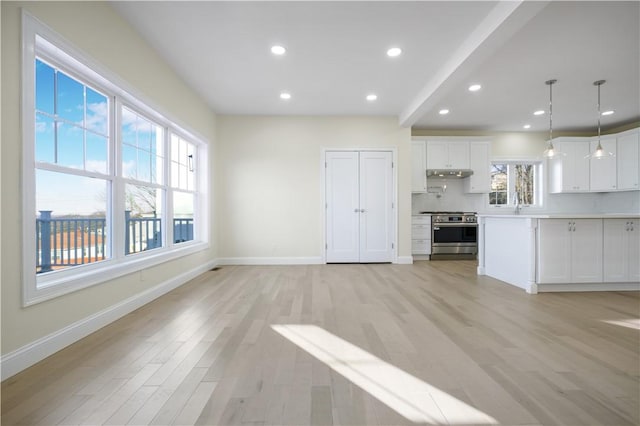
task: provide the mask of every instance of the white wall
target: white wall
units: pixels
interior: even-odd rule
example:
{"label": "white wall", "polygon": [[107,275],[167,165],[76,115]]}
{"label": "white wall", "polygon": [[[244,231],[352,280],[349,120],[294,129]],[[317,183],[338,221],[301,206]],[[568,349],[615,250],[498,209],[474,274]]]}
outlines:
{"label": "white wall", "polygon": [[216,215],[218,219],[220,256],[222,262],[235,262],[276,259],[321,259],[323,250],[322,197],[322,148],[397,148],[399,220],[399,256],[410,256],[410,129],[399,128],[396,117],[308,117],[218,116],[218,148],[216,157],[215,174],[217,184]]}
{"label": "white wall", "polygon": [[[162,112],[213,142],[215,138],[215,116],[198,95],[188,88],[160,58],[106,2],[30,2],[18,3],[2,1],[1,6],[2,31],[1,82],[2,89],[1,190],[2,206],[11,208],[3,209],[1,219],[2,237],[1,300],[2,314],[2,356],[7,354],[90,316],[146,291],[185,272],[207,263],[216,257],[214,245],[208,250],[116,279],[35,305],[23,309],[21,295],[22,287],[21,264],[22,242],[21,187],[21,149],[22,139],[20,125],[21,49],[21,7],[28,11],[79,49],[127,82]],[[214,150],[210,149],[210,165]]]}

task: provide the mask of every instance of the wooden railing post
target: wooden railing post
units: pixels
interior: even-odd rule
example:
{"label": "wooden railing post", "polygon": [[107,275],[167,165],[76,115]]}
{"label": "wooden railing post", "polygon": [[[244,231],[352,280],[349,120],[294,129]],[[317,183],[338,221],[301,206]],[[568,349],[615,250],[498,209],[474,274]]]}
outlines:
{"label": "wooden railing post", "polygon": [[52,211],[42,210],[40,212],[40,218],[41,226],[40,230],[41,246],[41,273],[52,271],[51,256],[51,215]]}
{"label": "wooden railing post", "polygon": [[129,254],[130,252],[130,221],[131,211],[129,210],[125,210],[125,254]]}

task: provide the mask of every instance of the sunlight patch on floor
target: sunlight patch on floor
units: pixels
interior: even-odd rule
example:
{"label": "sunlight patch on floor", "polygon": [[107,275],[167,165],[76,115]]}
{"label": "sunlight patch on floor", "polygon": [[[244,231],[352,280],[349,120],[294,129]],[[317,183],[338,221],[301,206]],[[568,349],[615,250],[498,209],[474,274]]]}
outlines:
{"label": "sunlight patch on floor", "polygon": [[272,325],[271,328],[298,346],[410,421],[435,424],[498,424],[494,418],[421,380],[315,325],[306,325],[288,324],[286,325]]}
{"label": "sunlight patch on floor", "polygon": [[631,319],[611,320],[601,320],[601,321],[609,324],[621,326],[638,330],[640,330],[640,319],[636,318],[629,318]]}

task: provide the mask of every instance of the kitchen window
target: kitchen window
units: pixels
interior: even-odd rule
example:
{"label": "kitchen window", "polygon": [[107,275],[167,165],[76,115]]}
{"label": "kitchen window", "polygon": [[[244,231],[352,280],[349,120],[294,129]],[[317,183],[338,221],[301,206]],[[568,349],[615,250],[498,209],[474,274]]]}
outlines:
{"label": "kitchen window", "polygon": [[207,146],[195,136],[137,98],[114,76],[104,69],[99,73],[89,65],[92,61],[69,46],[53,32],[25,13],[23,23],[24,48],[23,53],[23,222],[24,304],[29,305],[207,248],[205,215],[197,209],[205,205],[206,195],[205,179],[206,163],[196,161],[206,157]]}
{"label": "kitchen window", "polygon": [[538,161],[503,161],[499,162],[493,162],[491,166],[491,191],[488,199],[489,205],[494,207],[509,206],[514,207],[517,205],[524,207],[540,207],[542,203],[541,188],[542,190],[541,178],[542,174],[541,171],[542,163]]}

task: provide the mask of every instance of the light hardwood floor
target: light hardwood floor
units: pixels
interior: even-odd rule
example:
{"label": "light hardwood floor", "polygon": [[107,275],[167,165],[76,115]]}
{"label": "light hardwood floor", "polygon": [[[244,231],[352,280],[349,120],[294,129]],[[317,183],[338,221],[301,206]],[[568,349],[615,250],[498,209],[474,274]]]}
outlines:
{"label": "light hardwood floor", "polygon": [[[636,329],[640,311],[640,293],[632,292],[539,294],[534,296],[490,278],[475,276],[475,261],[435,261],[401,265],[227,266],[203,275],[2,383],[2,424],[113,424],[211,425],[220,424],[343,424],[356,425],[434,423],[485,423],[487,417],[502,425],[636,425],[640,423],[640,330]],[[300,335],[316,350],[316,355],[276,331],[272,325],[315,325],[327,340],[312,342],[312,335]],[[398,403],[423,414],[423,420],[399,414]],[[356,346],[341,353],[331,352],[344,341]],[[331,367],[319,359],[317,353],[335,357]],[[357,375],[348,380],[345,371]]]}

